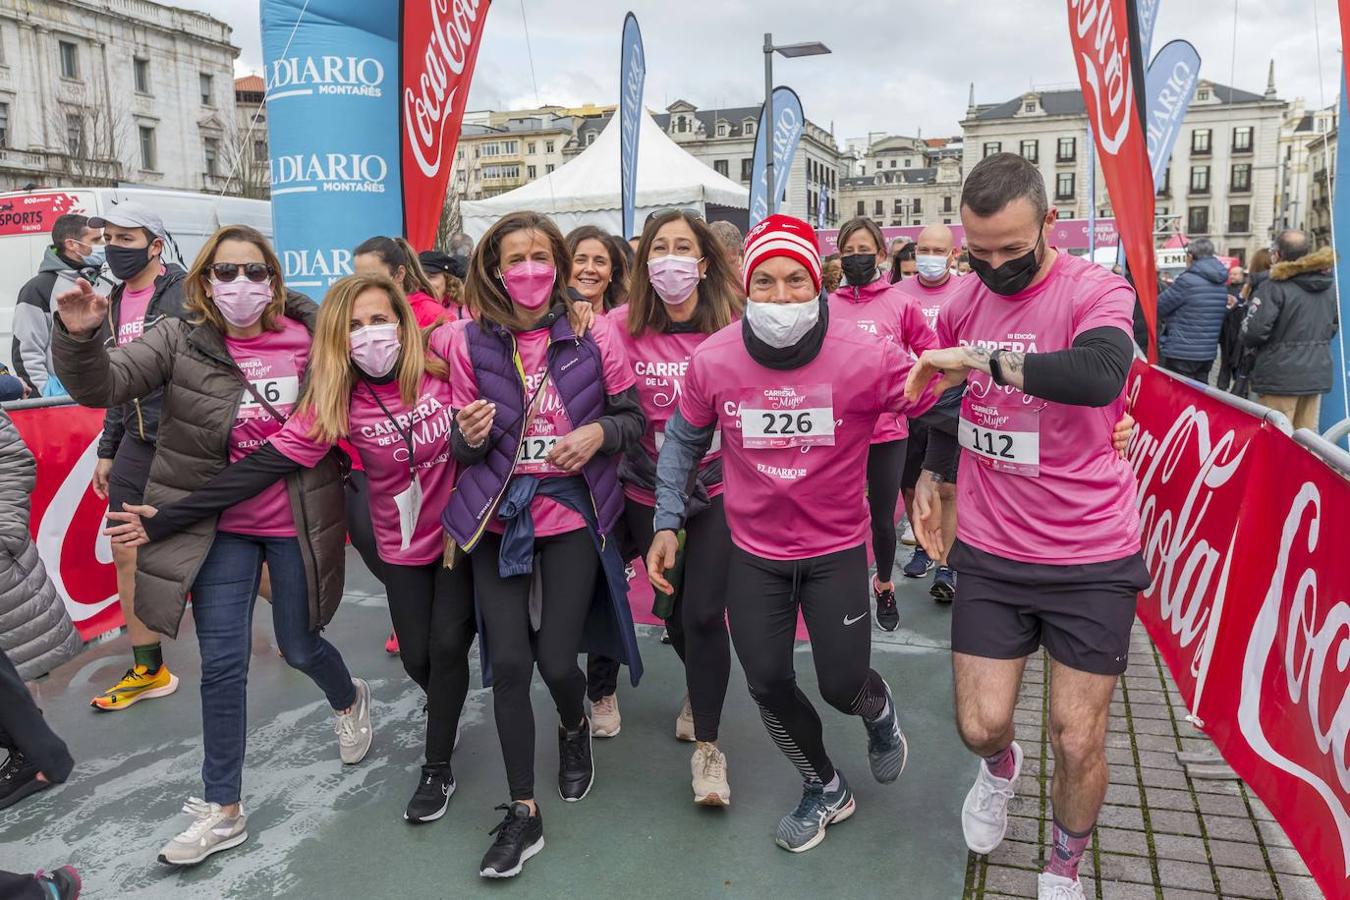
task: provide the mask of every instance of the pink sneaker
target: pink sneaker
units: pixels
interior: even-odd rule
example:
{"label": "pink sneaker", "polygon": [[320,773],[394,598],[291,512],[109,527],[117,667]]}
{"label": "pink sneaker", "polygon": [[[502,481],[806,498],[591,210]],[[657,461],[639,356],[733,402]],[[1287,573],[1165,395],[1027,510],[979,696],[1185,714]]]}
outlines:
{"label": "pink sneaker", "polygon": [[393,655],[399,655],[400,651],[398,639],[396,634],[392,630],[385,644],[385,649],[388,654]]}

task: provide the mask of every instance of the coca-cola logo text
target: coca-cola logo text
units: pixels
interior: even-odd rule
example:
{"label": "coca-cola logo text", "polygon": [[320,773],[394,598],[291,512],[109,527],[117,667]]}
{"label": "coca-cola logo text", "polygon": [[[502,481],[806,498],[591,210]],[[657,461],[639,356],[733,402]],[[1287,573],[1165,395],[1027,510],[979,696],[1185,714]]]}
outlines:
{"label": "coca-cola logo text", "polygon": [[[452,114],[461,86],[460,79],[472,51],[481,4],[476,0],[427,0],[430,8],[431,27],[427,30],[427,42],[421,58],[421,70],[405,74],[402,102],[406,139],[419,168],[427,178],[435,177],[440,170],[446,141],[446,126],[454,118]],[[406,47],[405,53],[413,53],[414,48]],[[452,142],[458,135],[449,135]]]}
{"label": "coca-cola logo text", "polygon": [[1133,122],[1134,89],[1129,64],[1128,33],[1123,22],[1115,22],[1112,0],[1069,0],[1083,80],[1091,92],[1084,98],[1104,155],[1114,156],[1125,143]]}

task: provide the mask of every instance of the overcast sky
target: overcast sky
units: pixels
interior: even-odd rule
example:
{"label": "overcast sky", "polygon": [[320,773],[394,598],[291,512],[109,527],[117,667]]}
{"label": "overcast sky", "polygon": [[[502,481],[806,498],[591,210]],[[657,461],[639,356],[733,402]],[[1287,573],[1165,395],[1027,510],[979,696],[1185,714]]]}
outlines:
{"label": "overcast sky", "polygon": [[[472,85],[469,109],[502,109],[547,104],[614,103],[617,95],[620,33],[625,11],[634,10],[642,26],[647,54],[646,105],[658,111],[680,97],[705,108],[755,105],[763,100],[762,34],[771,29],[778,43],[820,39],[832,49],[832,56],[791,60],[775,57],[775,81],[797,89],[808,118],[844,139],[874,131],[935,136],[958,133],[972,80],[977,102],[997,102],[1016,96],[1029,87],[1077,87],[1076,74],[1068,49],[1066,4],[1059,0],[862,0],[835,4],[816,0],[627,0],[494,0],[485,28],[486,38]],[[1152,48],[1179,37],[1194,42],[1202,58],[1202,77],[1259,93],[1265,90],[1268,60],[1275,58],[1277,91],[1284,100],[1302,96],[1313,106],[1336,101],[1339,86],[1340,44],[1335,0],[1162,0]],[[176,0],[183,5],[210,13],[233,26],[240,73],[262,73],[257,0]],[[526,47],[526,23],[531,41],[535,84]],[[1314,16],[1320,29],[1320,80]]]}

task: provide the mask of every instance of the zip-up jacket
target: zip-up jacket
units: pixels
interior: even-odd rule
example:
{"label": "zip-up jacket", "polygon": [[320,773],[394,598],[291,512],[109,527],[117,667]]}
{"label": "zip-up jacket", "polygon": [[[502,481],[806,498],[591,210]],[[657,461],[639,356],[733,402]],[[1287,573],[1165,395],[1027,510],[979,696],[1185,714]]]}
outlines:
{"label": "zip-up jacket", "polygon": [[44,394],[51,372],[51,339],[55,295],[73,287],[77,267],[59,254],[54,246],[49,246],[45,252],[37,274],[23,285],[18,294],[12,320],[12,349],[11,356],[16,375],[31,386],[39,397]]}
{"label": "zip-up jacket", "polygon": [[1329,246],[1296,260],[1278,263],[1272,268],[1269,280],[1260,285],[1250,301],[1248,314],[1242,326],[1243,343],[1256,351],[1250,378],[1251,389],[1257,393],[1281,396],[1310,396],[1330,392],[1335,377],[1330,347],[1339,327],[1337,297],[1332,269],[1335,264],[1335,254]]}

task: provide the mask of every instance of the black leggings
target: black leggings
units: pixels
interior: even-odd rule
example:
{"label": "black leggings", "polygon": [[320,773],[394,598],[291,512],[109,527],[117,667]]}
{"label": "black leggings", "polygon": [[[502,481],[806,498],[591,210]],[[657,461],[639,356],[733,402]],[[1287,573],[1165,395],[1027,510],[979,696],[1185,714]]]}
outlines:
{"label": "black leggings", "polygon": [[554,701],[561,723],[573,729],[583,720],[586,679],[577,662],[587,615],[600,571],[600,561],[588,531],[580,529],[560,535],[535,540],[536,563],[546,575],[539,631],[532,631],[529,613],[529,596],[533,575],[502,578],[497,568],[502,537],[488,531],[470,556],[483,626],[483,637],[490,656],[495,717],[512,801],[534,798],[534,720],[530,692],[535,661]]}
{"label": "black leggings", "polygon": [[439,560],[425,565],[382,564],[390,613],[400,647],[400,656],[407,675],[427,693],[426,760],[428,764],[442,764],[450,762],[456,730],[469,684],[469,653],[476,629],[472,575],[467,560],[448,570]]}
{"label": "black leggings", "polygon": [[[671,643],[685,666],[686,682],[694,719],[696,741],[717,741],[721,714],[730,674],[730,645],[726,625],[726,579],[732,544],[720,495],[708,508],[687,521],[683,581],[672,614],[666,621]],[[625,517],[632,538],[645,555],[653,540],[653,508],[630,500],[626,500]]]}
{"label": "black leggings", "polygon": [[830,782],[835,770],[824,747],[821,720],[797,684],[793,662],[798,607],[804,615],[822,699],[844,713],[873,719],[885,711],[885,682],[869,665],[871,634],[866,586],[867,572],[865,548],[861,545],[844,551],[796,561],[767,560],[733,547],[728,576],[728,607],[731,636],[750,689],[771,737],[808,782]]}
{"label": "black leggings", "polygon": [[346,486],[346,515],[348,535],[351,544],[358,552],[369,571],[380,583],[385,583],[384,564],[378,554],[371,516],[368,484],[365,472],[360,470],[352,470]]}
{"label": "black leggings", "polygon": [[902,440],[870,445],[867,461],[868,500],[870,511],[873,554],[876,561],[877,578],[882,583],[892,582],[896,547],[895,513],[906,462],[906,441]]}

